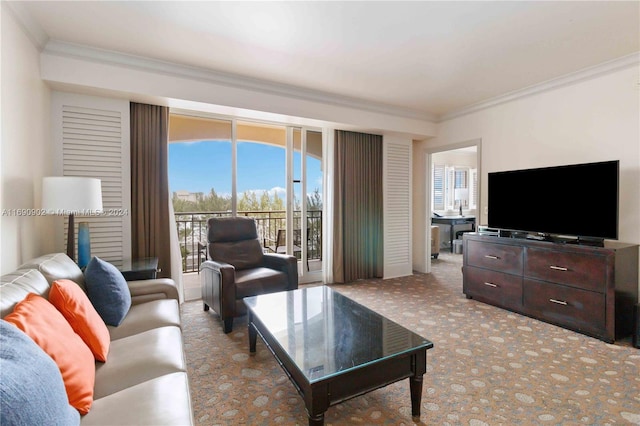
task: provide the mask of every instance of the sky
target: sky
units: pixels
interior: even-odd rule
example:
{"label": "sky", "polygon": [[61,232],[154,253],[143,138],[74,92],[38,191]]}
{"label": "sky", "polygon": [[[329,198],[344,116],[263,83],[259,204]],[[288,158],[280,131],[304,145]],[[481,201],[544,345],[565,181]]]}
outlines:
{"label": "sky", "polygon": [[[171,192],[183,190],[208,194],[213,187],[219,195],[231,195],[231,143],[227,141],[201,141],[197,142],[169,143],[169,183]],[[238,142],[238,193],[253,190],[273,190],[284,194],[285,183],[285,149],[278,147],[257,143]],[[315,188],[321,189],[322,174],[319,160],[311,157],[307,157],[308,178],[307,185],[307,192],[312,193]],[[300,170],[300,156],[297,152],[294,156],[294,170]],[[293,178],[299,179],[299,174]]]}

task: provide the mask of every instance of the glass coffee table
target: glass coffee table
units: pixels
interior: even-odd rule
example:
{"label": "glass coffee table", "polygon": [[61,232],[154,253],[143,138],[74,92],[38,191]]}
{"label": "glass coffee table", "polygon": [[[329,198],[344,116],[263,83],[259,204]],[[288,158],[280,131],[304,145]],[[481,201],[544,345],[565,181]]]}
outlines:
{"label": "glass coffee table", "polygon": [[420,411],[423,376],[426,371],[426,351],[433,347],[433,343],[326,286],[320,286],[244,298],[248,311],[250,353],[255,353],[257,336],[260,335],[304,400],[310,425],[324,425],[324,412],[333,405],[403,379],[409,378],[412,412],[412,416],[420,416]]}

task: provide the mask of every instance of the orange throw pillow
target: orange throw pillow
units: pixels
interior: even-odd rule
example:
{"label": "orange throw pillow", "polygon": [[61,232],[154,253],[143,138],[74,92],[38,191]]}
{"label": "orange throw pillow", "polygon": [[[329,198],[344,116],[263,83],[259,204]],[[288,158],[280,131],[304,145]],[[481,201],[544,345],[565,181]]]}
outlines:
{"label": "orange throw pillow", "polygon": [[15,306],[14,311],[4,318],[8,322],[13,323],[30,337],[54,360],[61,372],[70,405],[74,407],[82,414],[87,414],[92,406],[95,380],[95,362],[92,354],[88,347],[74,331],[59,311],[43,297],[30,292],[25,298]]}
{"label": "orange throw pillow", "polygon": [[82,338],[93,354],[96,360],[106,362],[110,344],[110,334],[104,322],[91,303],[88,297],[80,287],[81,286],[70,280],[63,279],[54,281],[49,294],[49,302],[55,306],[62,314],[77,334]]}

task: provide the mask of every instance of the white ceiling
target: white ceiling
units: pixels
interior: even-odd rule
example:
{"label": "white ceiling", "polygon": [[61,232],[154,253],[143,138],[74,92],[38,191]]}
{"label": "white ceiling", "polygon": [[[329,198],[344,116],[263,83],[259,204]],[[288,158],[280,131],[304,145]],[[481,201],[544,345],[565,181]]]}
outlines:
{"label": "white ceiling", "polygon": [[640,2],[587,1],[501,2],[203,2],[144,1],[136,2],[46,1],[42,2],[20,2],[20,8],[30,16],[32,31],[40,32],[46,40],[74,43],[313,90],[379,105],[402,108],[433,117],[449,114],[471,105],[640,51]]}

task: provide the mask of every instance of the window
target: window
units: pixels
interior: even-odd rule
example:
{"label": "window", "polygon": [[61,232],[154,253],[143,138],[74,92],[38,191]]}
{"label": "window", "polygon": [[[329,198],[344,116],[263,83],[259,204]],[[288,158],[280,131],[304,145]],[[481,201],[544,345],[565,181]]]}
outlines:
{"label": "window", "polygon": [[450,185],[453,187],[452,202],[453,208],[456,209],[461,206],[464,208],[468,208],[469,195],[468,186],[468,169],[461,169],[454,167],[453,170],[453,185]]}
{"label": "window", "polygon": [[[239,215],[255,217],[259,238],[266,250],[270,249],[268,242],[275,242],[281,230],[286,230],[290,253],[302,258],[300,279],[322,279],[322,219],[323,215],[322,184],[323,135],[321,131],[278,124],[208,117],[197,117],[186,112],[170,114],[169,174],[183,257],[183,272],[196,271],[199,264],[199,243],[206,242],[207,218]],[[303,236],[307,244],[301,244]]]}
{"label": "window", "polygon": [[462,202],[463,209],[471,209],[476,208],[477,202],[477,170],[466,167],[442,165],[443,164],[434,164],[432,169],[433,175],[432,208],[434,211],[457,210]]}

